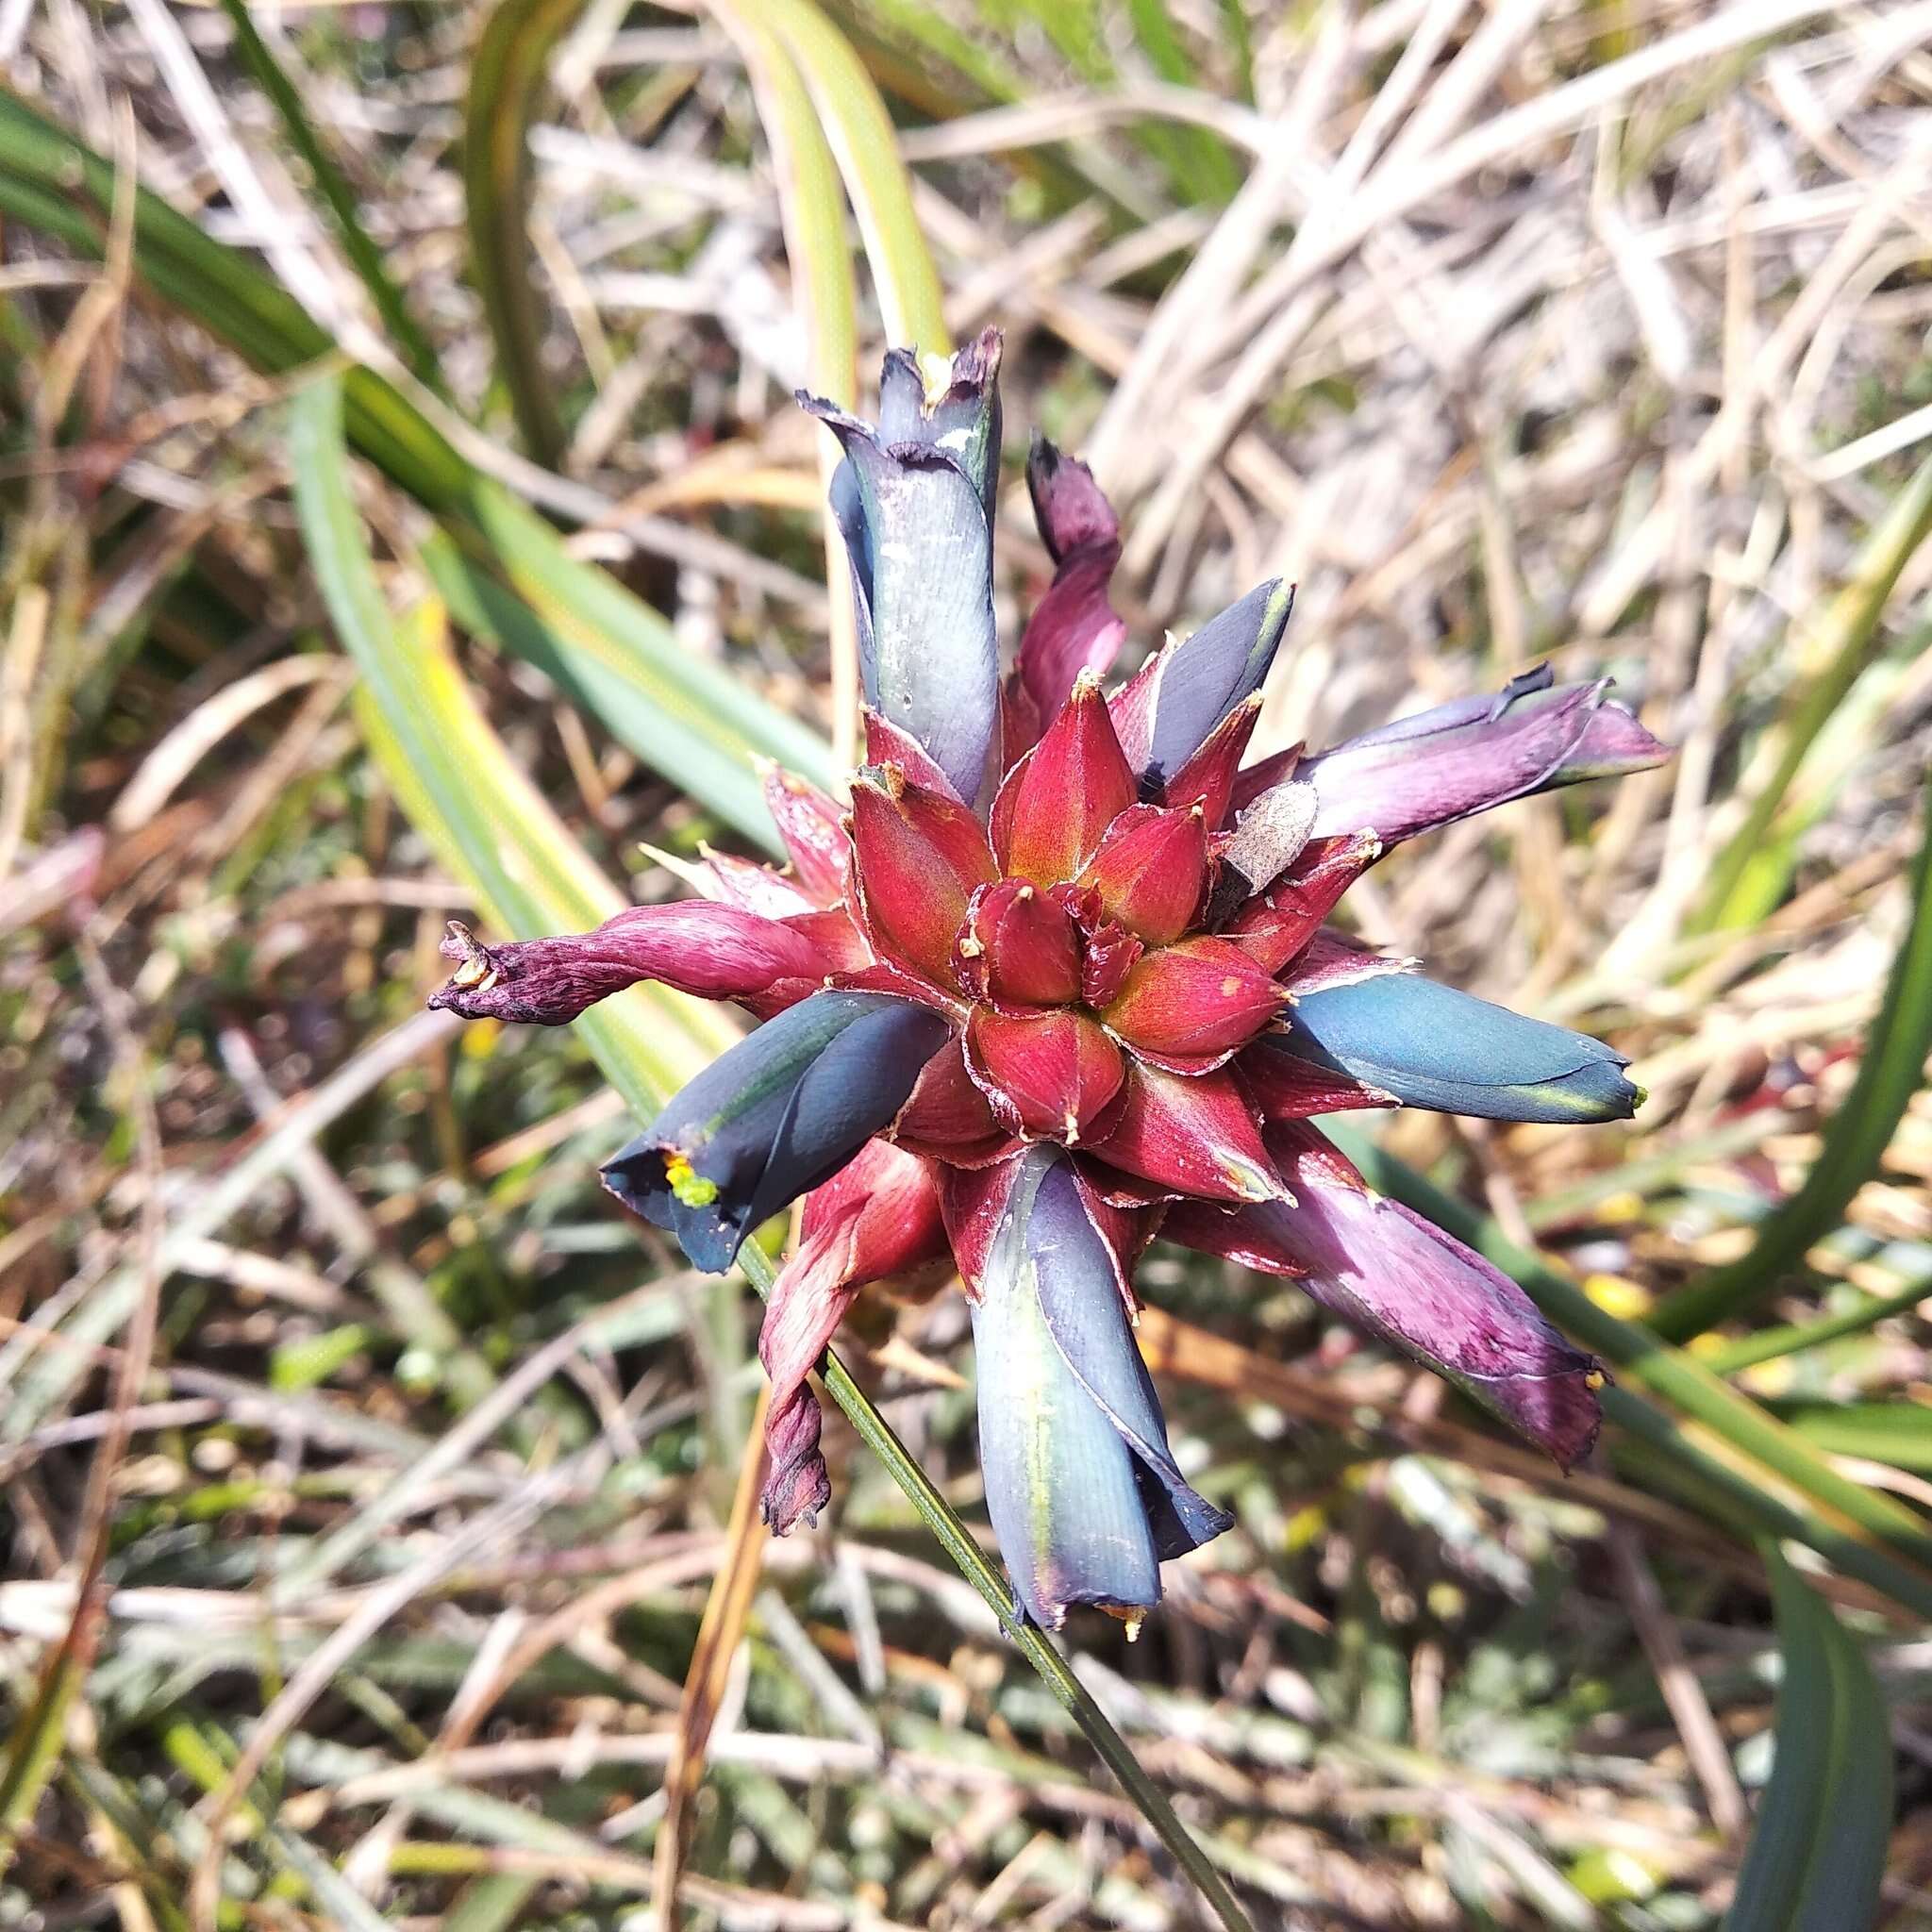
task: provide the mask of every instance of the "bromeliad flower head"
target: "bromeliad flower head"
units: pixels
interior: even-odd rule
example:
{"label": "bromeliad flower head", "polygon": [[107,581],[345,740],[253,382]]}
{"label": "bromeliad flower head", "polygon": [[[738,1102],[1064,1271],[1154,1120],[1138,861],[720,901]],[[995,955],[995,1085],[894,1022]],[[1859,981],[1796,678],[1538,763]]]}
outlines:
{"label": "bromeliad flower head", "polygon": [[765,794],[792,864],[780,874],[715,854],[683,870],[702,899],[626,910],[591,933],[485,947],[453,925],[454,976],[432,1003],[466,1014],[557,1024],[641,978],[745,1005],[763,1024],[696,1078],[604,1171],[608,1188],[708,1269],[725,1269],[756,1225],[803,1193],[802,1239],[773,1291],[760,1348],[772,1383],[764,1511],[781,1534],[830,1497],[808,1374],[862,1286],[952,1261],[973,1307],[988,1507],[1021,1603],[1047,1626],[1084,1602],[1136,1618],[1158,1597],[1158,1566],[1228,1526],[1181,1474],[1132,1336],[1134,1260],[1154,1234],[1299,1281],[1317,1302],[1434,1368],[1569,1468],[1594,1441],[1602,1372],[1480,1256],[1376,1195],[1307,1121],[1325,1112],[1407,1104],[1516,1122],[1624,1119],[1640,1098],[1608,1048],[1432,983],[1325,924],[1346,888],[1396,842],[1519,796],[1657,764],[1666,752],[1598,683],[1557,687],[1544,670],[1313,755],[1245,759],[1293,591],[1264,583],[1108,693],[1102,683],[1126,636],[1108,592],[1121,547],[1115,515],[1084,466],[1036,440],[1026,477],[1055,575],[1003,677],[993,620],[991,539],[1000,440],[995,330],[950,359],[889,355],[876,425],[802,395],[844,449],[831,493],[853,569],[866,707],[866,758],[844,806],[774,768]]}

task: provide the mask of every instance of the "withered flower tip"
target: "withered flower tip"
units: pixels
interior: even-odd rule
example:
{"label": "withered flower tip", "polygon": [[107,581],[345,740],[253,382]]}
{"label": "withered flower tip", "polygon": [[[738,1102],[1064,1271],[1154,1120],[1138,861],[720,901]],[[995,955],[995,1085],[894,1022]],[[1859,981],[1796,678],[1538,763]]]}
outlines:
{"label": "withered flower tip", "polygon": [[1108,590],[1121,552],[1118,519],[1086,466],[1036,440],[1026,478],[1053,575],[1003,678],[993,618],[991,543],[1000,459],[999,334],[991,330],[953,358],[888,356],[876,425],[805,397],[843,450],[831,495],[854,570],[869,757],[845,807],[774,769],[764,789],[791,866],[775,874],[722,854],[675,865],[701,897],[623,911],[591,932],[485,945],[454,922],[442,948],[454,970],[431,1004],[469,1016],[558,1024],[642,979],[743,1005],[763,1023],[691,1083],[604,1170],[609,1190],[709,1269],[726,1268],[752,1229],[803,1193],[802,1239],[774,1290],[760,1349],[773,1384],[764,1513],[778,1532],[813,1518],[832,1493],[808,1375],[861,1286],[956,1264],[972,1301],[988,1507],[1022,1607],[1049,1626],[1084,1603],[1136,1620],[1158,1598],[1159,1568],[1230,1524],[1183,1476],[1131,1333],[1134,1261],[1154,1234],[1299,1281],[1323,1307],[1432,1367],[1569,1468],[1595,1440],[1602,1372],[1482,1257],[1368,1188],[1308,1119],[1357,1108],[1414,1105],[1514,1122],[1624,1119],[1641,1097],[1607,1047],[1441,986],[1325,924],[1346,888],[1396,842],[1528,793],[1656,764],[1666,751],[1599,683],[1556,686],[1546,669],[1318,751],[1247,758],[1264,684],[1292,612],[1292,586],[1264,583],[1186,638],[1165,643],[1110,697],[1102,684],[1126,637]]}

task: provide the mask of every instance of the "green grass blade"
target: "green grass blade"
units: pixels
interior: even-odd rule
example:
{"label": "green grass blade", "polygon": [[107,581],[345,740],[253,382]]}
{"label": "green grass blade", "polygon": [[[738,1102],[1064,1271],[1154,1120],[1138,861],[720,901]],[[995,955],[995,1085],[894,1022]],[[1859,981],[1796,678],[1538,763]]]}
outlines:
{"label": "green grass blade", "polygon": [[[9,1869],[21,1835],[30,1826],[49,1782],[62,1763],[69,1715],[86,1679],[92,1641],[84,1625],[98,1617],[98,1607],[82,1606],[60,1641],[49,1649],[38,1676],[0,1750],[0,1880]],[[98,1579],[90,1575],[91,1588]]]}
{"label": "green grass blade", "polygon": [[[838,165],[796,62],[757,11],[733,0],[713,0],[713,5],[745,56],[779,188],[779,204],[789,262],[808,329],[808,383],[814,392],[848,408],[856,407],[858,334],[856,282]],[[860,679],[857,624],[849,565],[841,531],[822,497],[821,509],[830,614],[829,649],[835,763],[845,769],[857,761]],[[825,493],[842,455],[829,431],[816,437]]]}
{"label": "green grass blade", "polygon": [[1921,1273],[1890,1295],[1870,1297],[1864,1305],[1814,1322],[1790,1324],[1754,1331],[1705,1355],[1706,1365],[1719,1374],[1728,1374],[1756,1364],[1819,1347],[1871,1327],[1890,1317],[1908,1312],[1932,1294],[1932,1273]]}
{"label": "green grass blade", "polygon": [[[823,785],[832,776],[824,741],[724,671],[676,651],[663,619],[603,570],[572,558],[550,526],[494,481],[481,476],[409,400],[375,371],[352,366],[342,375],[344,424],[351,444],[441,519],[474,557],[490,559],[540,616],[559,654],[584,658],[579,685],[627,691],[632,703],[656,708],[648,730],[628,714],[612,726],[639,755],[746,837],[769,843],[774,833],[748,768],[753,754],[766,755]],[[331,355],[329,335],[242,253],[215,242],[154,194],[137,195],[135,256],[138,272],[150,287],[265,373],[285,374]],[[74,138],[0,91],[0,213],[12,212],[85,253],[99,257],[112,190],[112,169]],[[505,638],[511,649],[526,632]]]}
{"label": "green grass blade", "polygon": [[1775,1932],[1787,1927],[1824,1817],[1827,1796],[1824,1743],[1831,1735],[1832,1678],[1827,1649],[1828,1610],[1802,1582],[1772,1544],[1761,1551],[1772,1586],[1782,1660],[1774,1720],[1777,1745],[1774,1773],[1763,1796],[1725,1925],[1725,1932]]}
{"label": "green grass blade", "polygon": [[[1238,191],[1243,178],[1241,168],[1221,139],[1207,127],[1175,125],[1165,130],[1173,150],[1173,165],[1188,183],[1193,201],[1224,205]],[[1196,73],[1175,29],[1166,0],[1128,0],[1128,10],[1137,38],[1151,65],[1163,79],[1187,88],[1196,85]]]}
{"label": "green grass blade", "polygon": [[899,158],[893,126],[869,75],[849,43],[809,0],[761,0],[756,15],[791,55],[809,95],[857,216],[890,341],[938,353],[950,348],[939,277],[913,207],[909,179]]}
{"label": "green grass blade", "polygon": [[1235,71],[1238,92],[1241,100],[1251,106],[1255,101],[1254,54],[1251,29],[1244,0],[1219,0],[1219,8]]}
{"label": "green grass blade", "polygon": [[[493,924],[519,937],[593,925],[622,907],[625,899],[587,858],[479,714],[441,636],[441,612],[423,603],[399,620],[391,616],[377,586],[348,480],[340,380],[331,375],[308,385],[293,400],[291,421],[297,508],[311,563],[339,639],[362,674],[358,711],[405,810],[458,874],[475,887]],[[647,1114],[735,1037],[736,1027],[719,1008],[646,986],[598,1006],[574,1024],[600,1066],[635,1109]]]}
{"label": "green grass blade", "polygon": [[1873,1672],[1858,1646],[1773,1546],[1762,1551],[1773,1590],[1784,1666],[1774,1713],[1776,1748],[1774,1766],[1724,1932],[1836,1932],[1874,1923],[1892,1816],[1892,1759],[1885,1707]]}
{"label": "green grass blade", "polygon": [[1851,1457],[1921,1474],[1932,1473],[1932,1407],[1912,1400],[1845,1402],[1780,1398],[1767,1402],[1768,1409],[1810,1442],[1829,1454]]}
{"label": "green grass blade", "polygon": [[[924,119],[934,122],[1028,99],[1032,91],[1018,68],[919,0],[823,0],[826,9],[879,86]],[[1118,219],[1115,233],[1153,217],[1158,208],[1111,158],[1105,148],[1091,139],[1069,142],[1063,154],[1058,146],[1014,149],[1002,158],[1012,171],[1037,184],[1047,214],[1062,214],[1097,192]]]}
{"label": "green grass blade", "polygon": [[[1621,1321],[1598,1306],[1573,1281],[1507,1238],[1496,1224],[1366,1141],[1359,1129],[1340,1125],[1330,1129],[1374,1185],[1475,1248],[1523,1287],[1547,1316],[1611,1363],[1620,1377],[1669,1404],[1688,1420],[1681,1425],[1625,1388],[1606,1391],[1606,1414],[1698,1465],[1706,1477],[1723,1483],[1747,1509],[1754,1496],[1777,1508],[1781,1529],[1921,1615],[1932,1615],[1932,1534],[1914,1511],[1840,1474],[1821,1452],[1683,1351],[1671,1347],[1649,1329]],[[1779,1503],[1777,1495],[1795,1491],[1804,1507]],[[1719,1519],[1720,1526],[1735,1534],[1740,1522]]]}
{"label": "green grass blade", "polygon": [[[1037,65],[1015,42],[1015,28],[1028,22],[1048,39],[1083,83],[1102,92],[1119,84],[1102,12],[1087,0],[1015,0],[1015,4],[979,7],[986,26],[1007,43],[997,52],[920,0],[833,0],[841,13],[865,25],[890,45],[912,46],[943,62],[974,91],[993,101],[1018,105],[1040,93]],[[1131,124],[1132,138],[1159,166],[1183,203],[1229,199],[1242,178],[1239,164],[1212,131],[1150,115]],[[1150,219],[1149,198],[1107,167],[1097,144],[1077,142],[1073,145],[1092,186],[1139,220]],[[1163,9],[1161,25],[1141,27],[1146,0],[1130,0],[1137,30],[1156,68],[1166,79],[1188,81],[1192,73]],[[1244,94],[1252,99],[1252,56],[1242,33],[1236,41],[1236,62]],[[966,98],[927,107],[941,119],[986,104]],[[1162,25],[1167,30],[1161,54],[1147,42],[1148,32],[1159,41]],[[1223,0],[1224,15],[1238,11],[1239,0]]]}
{"label": "green grass blade", "polygon": [[344,250],[410,371],[433,391],[444,393],[436,350],[409,311],[403,293],[389,273],[380,251],[363,225],[354,191],[308,116],[296,88],[257,29],[244,0],[223,0],[242,59],[277,114],[285,136],[306,164],[331,214]]}
{"label": "green grass blade", "polygon": [[736,0],[713,0],[713,8],[746,56],[764,132],[774,157],[788,258],[801,291],[809,344],[808,379],[814,391],[848,408],[856,402],[857,299],[837,162],[798,65],[758,9]]}
{"label": "green grass blade", "polygon": [[1917,548],[1932,534],[1932,458],[1922,464],[1870,536],[1849,579],[1818,617],[1814,640],[1795,640],[1807,656],[1823,659],[1823,668],[1807,680],[1800,680],[1786,721],[1777,729],[1776,763],[1755,794],[1747,818],[1715,862],[1707,897],[1692,930],[1712,930],[1747,923],[1749,899],[1740,895],[1792,787],[1822,732],[1875,655],[1882,614],[1897,580]]}
{"label": "green grass blade", "polygon": [[1809,1246],[1838,1224],[1854,1196],[1874,1172],[1921,1083],[1932,1041],[1932,780],[1924,794],[1921,845],[1911,877],[1912,905],[1907,929],[1897,951],[1884,1000],[1868,1034],[1853,1090],[1825,1131],[1824,1145],[1801,1189],[1762,1224],[1750,1249],[1736,1261],[1712,1272],[1657,1306],[1650,1324],[1669,1341],[1684,1341],[1759,1304],[1803,1264]]}
{"label": "green grass blade", "polygon": [[498,364],[525,447],[536,459],[554,468],[567,445],[567,437],[541,358],[547,306],[533,279],[526,224],[531,182],[527,129],[545,79],[550,54],[582,11],[584,0],[502,0],[488,19],[471,59],[464,107],[463,175],[472,272],[497,352]]}

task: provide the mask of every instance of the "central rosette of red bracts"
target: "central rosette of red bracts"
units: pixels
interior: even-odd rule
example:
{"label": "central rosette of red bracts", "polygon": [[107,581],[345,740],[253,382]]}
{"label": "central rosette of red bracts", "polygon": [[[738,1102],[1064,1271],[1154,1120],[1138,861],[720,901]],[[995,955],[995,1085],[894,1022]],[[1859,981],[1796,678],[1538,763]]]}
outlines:
{"label": "central rosette of red bracts", "polygon": [[876,427],[806,397],[845,450],[832,497],[853,563],[866,701],[866,757],[845,805],[774,770],[765,791],[791,866],[781,874],[718,855],[685,870],[703,899],[631,909],[591,933],[486,947],[453,927],[454,977],[433,1003],[473,1014],[556,1024],[641,977],[743,1004],[764,1023],[688,1086],[604,1171],[622,1202],[675,1235],[697,1266],[724,1270],[752,1229],[804,1193],[802,1238],[774,1291],[760,1349],[773,1381],[765,1513],[782,1532],[830,1496],[808,1373],[862,1286],[953,1261],[972,1303],[988,1507],[1023,1604],[1048,1625],[1080,1601],[1135,1614],[1158,1597],[1158,1566],[1229,1525],[1178,1469],[1132,1334],[1134,1261],[1155,1233],[1299,1282],[1316,1301],[1428,1363],[1569,1466],[1594,1440],[1600,1371],[1482,1258],[1399,1206],[1377,1198],[1307,1120],[1324,1112],[1407,1103],[1519,1122],[1627,1117],[1637,1094],[1606,1047],[1438,986],[1324,924],[1349,884],[1396,841],[1530,791],[1654,764],[1663,751],[1598,685],[1557,687],[1537,675],[1312,755],[1245,759],[1293,593],[1265,583],[1185,640],[1168,642],[1110,695],[1101,681],[1125,639],[1108,590],[1120,549],[1115,516],[1084,467],[1036,441],[1026,477],[1056,575],[1003,677],[992,609],[992,531],[1000,441],[995,332],[947,362],[888,357]]}

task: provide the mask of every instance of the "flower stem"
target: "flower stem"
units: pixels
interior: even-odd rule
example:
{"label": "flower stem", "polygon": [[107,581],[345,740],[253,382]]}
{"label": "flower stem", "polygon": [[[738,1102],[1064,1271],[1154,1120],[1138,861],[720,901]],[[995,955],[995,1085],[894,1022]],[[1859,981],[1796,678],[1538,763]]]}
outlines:
{"label": "flower stem", "polygon": [[[1139,1763],[1129,1746],[1046,1635],[1024,1618],[1002,1574],[836,1355],[827,1350],[822,1374],[825,1388],[887,1470],[954,1564],[996,1615],[1004,1630],[1058,1701],[1080,1727],[1158,1837],[1194,1883],[1227,1932],[1252,1932],[1250,1921],[1163,1793]],[[768,1295],[776,1276],[772,1261],[753,1241],[740,1250],[739,1265],[762,1295]]]}

